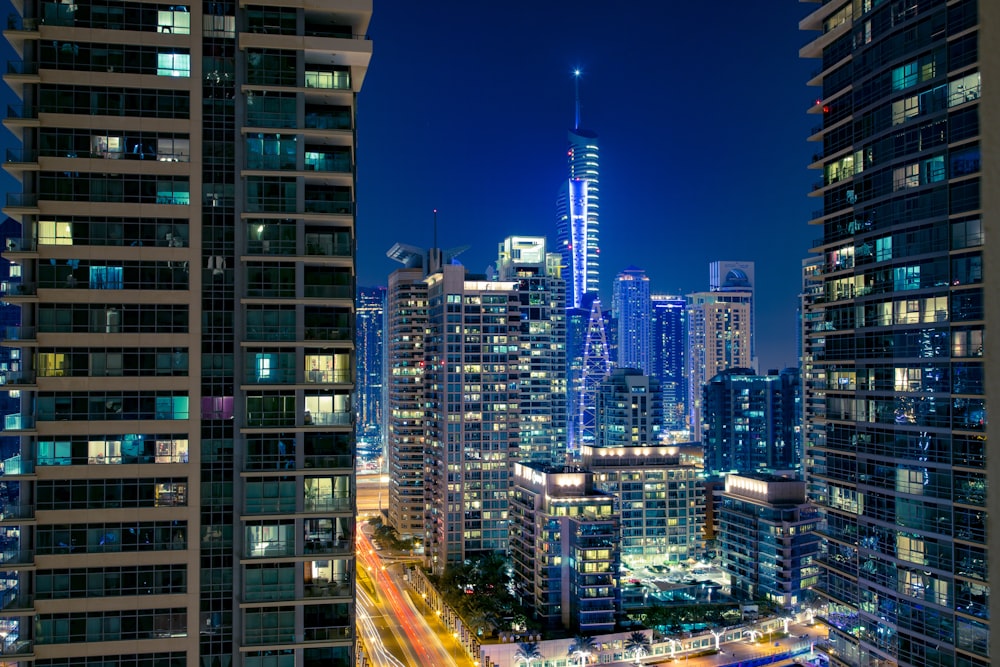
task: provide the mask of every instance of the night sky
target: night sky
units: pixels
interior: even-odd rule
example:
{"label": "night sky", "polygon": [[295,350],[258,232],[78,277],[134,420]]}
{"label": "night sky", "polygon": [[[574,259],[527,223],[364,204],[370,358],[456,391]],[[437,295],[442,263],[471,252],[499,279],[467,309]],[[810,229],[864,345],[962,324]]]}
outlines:
{"label": "night sky", "polygon": [[574,117],[572,69],[581,68],[582,127],[598,132],[601,146],[601,295],[608,307],[614,276],[631,263],[647,271],[654,291],[685,293],[707,289],[710,260],[753,260],[756,264],[759,369],[796,365],[796,312],[802,260],[821,229],[807,225],[810,212],[822,205],[806,195],[818,174],[805,168],[817,147],[805,139],[818,118],[804,113],[818,93],[804,84],[819,62],[798,59],[798,50],[810,36],[797,30],[798,21],[814,6],[789,0],[777,2],[575,1],[375,0],[370,32],[375,52],[358,102],[358,285],[386,284],[388,274],[399,266],[384,255],[396,240],[428,248],[433,243],[432,210],[438,208],[438,238],[440,247],[471,246],[459,259],[475,273],[495,260],[498,242],[510,234],[545,235],[555,247],[555,194],[566,173],[567,134]]}

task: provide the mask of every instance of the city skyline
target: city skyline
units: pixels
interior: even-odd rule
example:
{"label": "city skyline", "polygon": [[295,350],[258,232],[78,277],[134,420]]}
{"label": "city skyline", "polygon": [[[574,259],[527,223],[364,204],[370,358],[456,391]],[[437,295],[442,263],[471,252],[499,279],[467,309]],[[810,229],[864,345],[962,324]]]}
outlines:
{"label": "city skyline", "polygon": [[[574,126],[573,69],[580,67],[581,125],[601,136],[601,297],[609,305],[614,276],[632,263],[648,271],[654,291],[679,294],[707,290],[706,264],[723,258],[758,262],[761,369],[798,365],[792,349],[801,259],[818,233],[806,225],[813,204],[803,194],[814,176],[806,170],[813,148],[802,141],[812,120],[804,113],[815,94],[803,84],[812,65],[797,58],[804,36],[796,31],[803,9],[796,3],[774,8],[772,18],[751,35],[742,28],[753,19],[749,5],[708,17],[708,7],[631,6],[618,11],[620,29],[605,30],[598,3],[551,3],[530,9],[533,23],[546,29],[521,32],[525,46],[507,50],[510,20],[526,3],[499,8],[443,1],[430,7],[395,4],[378,9],[372,21],[372,37],[388,45],[376,53],[359,105],[359,141],[366,149],[359,166],[359,285],[383,285],[394,266],[384,255],[384,238],[405,238],[425,247],[432,246],[433,208],[437,208],[440,246],[470,245],[460,260],[473,272],[483,272],[492,261],[496,240],[511,235],[543,235],[555,244],[554,199],[566,172],[566,132]],[[718,77],[734,67],[740,50],[753,52],[779,86],[759,87],[763,79],[751,76]],[[727,43],[694,60],[686,56],[721,26]],[[429,77],[414,76],[407,54],[420,49]],[[403,123],[392,100],[406,99],[409,111]],[[722,178],[727,197],[711,196]],[[637,230],[648,236],[648,242],[635,243]],[[411,31],[417,20],[427,30]]]}

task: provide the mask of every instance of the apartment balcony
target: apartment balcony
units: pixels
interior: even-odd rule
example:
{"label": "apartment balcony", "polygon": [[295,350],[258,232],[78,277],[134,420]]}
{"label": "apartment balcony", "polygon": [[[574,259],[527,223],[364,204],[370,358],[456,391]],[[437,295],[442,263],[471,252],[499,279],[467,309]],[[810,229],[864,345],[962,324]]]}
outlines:
{"label": "apartment balcony", "polygon": [[33,569],[35,566],[35,555],[34,551],[26,550],[11,549],[0,552],[0,568],[6,571],[15,571],[23,569]]}
{"label": "apartment balcony", "polygon": [[3,478],[35,476],[35,462],[22,459],[21,455],[17,454],[0,462],[1,469],[0,474]]}
{"label": "apartment balcony", "polygon": [[37,387],[37,381],[34,372],[30,371],[0,371],[0,387],[7,389],[27,389]]}
{"label": "apartment balcony", "polygon": [[263,197],[259,198],[249,197],[245,208],[246,212],[251,213],[278,214],[289,217],[302,217],[306,215],[353,215],[354,209],[354,201],[338,201],[322,199],[305,199],[300,207],[293,197]]}
{"label": "apartment balcony", "polygon": [[7,505],[0,510],[0,525],[15,525],[25,523],[33,523],[35,519],[35,505]]}
{"label": "apartment balcony", "polygon": [[9,282],[0,282],[0,300],[18,303],[25,301],[33,301],[37,299],[37,286],[33,283]]}
{"label": "apartment balcony", "polygon": [[16,177],[22,172],[29,171],[38,171],[39,167],[38,156],[38,151],[20,148],[12,148],[6,150],[4,169]]}
{"label": "apartment balcony", "polygon": [[244,558],[251,559],[265,559],[295,557],[296,553],[294,540],[275,540],[273,541],[257,543],[252,542],[245,545],[243,555]]}
{"label": "apartment balcony", "polygon": [[6,204],[2,210],[5,214],[21,222],[21,216],[30,215],[38,215],[40,212],[37,195],[33,194],[8,193],[6,199]]}
{"label": "apartment balcony", "polygon": [[17,128],[34,127],[36,128],[40,126],[37,107],[27,104],[7,105],[7,113],[2,123],[9,128]]}
{"label": "apartment balcony", "polygon": [[343,512],[353,511],[355,503],[354,498],[348,497],[327,497],[323,498],[306,498],[303,508],[303,512],[310,513]]}
{"label": "apartment balcony", "polygon": [[34,432],[36,427],[35,420],[33,416],[18,414],[5,415],[5,427],[6,435],[20,435],[16,432]]}
{"label": "apartment balcony", "polygon": [[15,588],[4,591],[0,598],[0,613],[4,616],[14,616],[33,615],[35,611],[34,606],[34,597]]}
{"label": "apartment balcony", "polygon": [[353,591],[350,581],[345,580],[337,582],[306,584],[303,589],[303,597],[306,599],[329,598],[347,598],[351,596]]}
{"label": "apartment balcony", "polygon": [[11,237],[6,240],[4,251],[5,254],[20,255],[33,255],[37,253],[37,245],[34,239],[28,238],[17,238]]}

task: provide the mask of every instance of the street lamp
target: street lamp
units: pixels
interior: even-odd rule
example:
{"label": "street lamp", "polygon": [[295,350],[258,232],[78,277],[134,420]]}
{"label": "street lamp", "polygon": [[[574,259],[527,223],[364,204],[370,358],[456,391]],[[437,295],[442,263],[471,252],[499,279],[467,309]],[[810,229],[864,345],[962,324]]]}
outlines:
{"label": "street lamp", "polygon": [[725,634],[720,632],[716,632],[710,629],[709,632],[713,637],[715,641],[715,650],[720,652],[720,639]]}

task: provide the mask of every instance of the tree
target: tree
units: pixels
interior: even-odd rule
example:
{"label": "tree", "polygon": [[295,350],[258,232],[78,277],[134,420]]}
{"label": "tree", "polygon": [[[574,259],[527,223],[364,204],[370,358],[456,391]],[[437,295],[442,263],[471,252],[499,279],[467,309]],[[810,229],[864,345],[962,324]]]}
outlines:
{"label": "tree", "polygon": [[529,667],[533,661],[545,659],[539,648],[538,642],[533,642],[522,642],[518,644],[518,648],[514,656],[514,660],[516,664],[524,663]]}
{"label": "tree", "polygon": [[589,658],[594,654],[596,646],[593,637],[578,635],[571,644],[568,649],[567,655],[570,657],[575,657],[579,658],[581,667],[589,662]]}
{"label": "tree", "polygon": [[625,643],[625,650],[633,654],[636,665],[640,664],[641,658],[649,654],[651,645],[649,638],[646,634],[637,631],[630,634]]}

